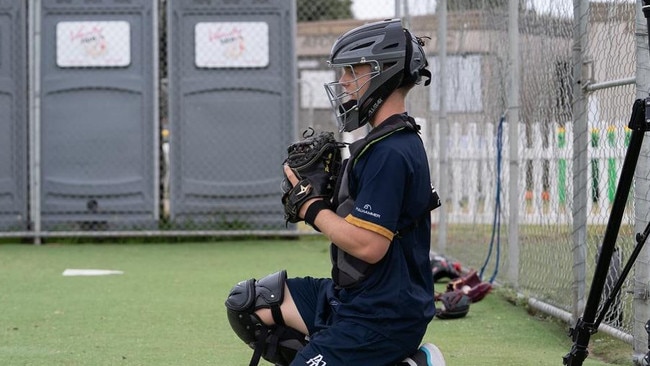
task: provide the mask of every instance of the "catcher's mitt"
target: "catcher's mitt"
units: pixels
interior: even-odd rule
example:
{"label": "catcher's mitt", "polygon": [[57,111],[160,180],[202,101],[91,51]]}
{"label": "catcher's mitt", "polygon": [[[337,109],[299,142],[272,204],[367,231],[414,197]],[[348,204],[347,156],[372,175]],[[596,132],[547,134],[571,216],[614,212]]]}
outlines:
{"label": "catcher's mitt", "polygon": [[341,154],[340,149],[343,145],[336,141],[332,132],[315,132],[312,128],[303,132],[303,139],[290,145],[287,149],[288,156],[284,163],[290,167],[300,182],[298,182],[294,188],[285,176],[282,182],[282,189],[283,193],[282,200],[284,207],[286,222],[296,223],[302,220],[299,216],[300,207],[308,200],[314,198],[322,198],[328,201],[332,196],[341,165]]}
{"label": "catcher's mitt", "polygon": [[439,303],[441,305],[436,308],[436,316],[440,319],[454,319],[463,317],[467,315],[469,311],[471,301],[470,297],[460,290],[454,290],[448,292],[435,294],[434,301]]}

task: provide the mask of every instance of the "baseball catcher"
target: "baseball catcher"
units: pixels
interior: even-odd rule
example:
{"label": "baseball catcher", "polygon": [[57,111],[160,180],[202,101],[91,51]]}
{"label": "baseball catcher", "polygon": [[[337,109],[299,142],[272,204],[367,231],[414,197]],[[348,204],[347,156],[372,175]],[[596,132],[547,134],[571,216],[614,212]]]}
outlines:
{"label": "baseball catcher", "polygon": [[253,279],[240,282],[230,291],[226,304],[230,325],[236,333],[255,352],[249,365],[254,366],[261,358],[280,366],[341,366],[345,365],[400,366],[445,366],[444,356],[436,346],[423,341],[429,323],[435,315],[434,287],[429,258],[431,235],[431,211],[440,205],[440,199],[431,184],[428,160],[415,118],[407,113],[405,99],[410,90],[422,82],[427,86],[431,78],[422,38],[412,35],[398,18],[361,25],[341,35],[334,44],[327,63],[337,77],[325,86],[340,132],[351,132],[365,126],[371,128],[365,136],[349,145],[350,158],[341,162],[340,145],[331,132],[314,132],[288,147],[288,156],[283,166],[282,200],[287,224],[304,220],[330,240],[331,277],[287,277],[285,269],[259,280]]}

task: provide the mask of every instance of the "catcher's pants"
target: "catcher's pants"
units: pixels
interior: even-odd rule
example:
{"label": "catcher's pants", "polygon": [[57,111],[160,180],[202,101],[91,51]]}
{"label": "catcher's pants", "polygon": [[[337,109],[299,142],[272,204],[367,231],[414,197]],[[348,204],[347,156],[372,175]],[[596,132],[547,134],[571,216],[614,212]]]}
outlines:
{"label": "catcher's pants", "polygon": [[[410,354],[416,351],[426,331],[426,327],[410,334],[403,334],[387,337],[378,331],[357,323],[352,319],[342,318],[333,314],[327,301],[326,290],[331,284],[331,279],[315,279],[307,276],[306,278],[292,278],[287,280],[287,285],[299,311],[310,333],[310,339],[308,345],[298,353],[291,366],[323,366],[327,365],[340,366],[352,365],[357,366],[393,366]],[[368,316],[372,315],[371,308]]]}

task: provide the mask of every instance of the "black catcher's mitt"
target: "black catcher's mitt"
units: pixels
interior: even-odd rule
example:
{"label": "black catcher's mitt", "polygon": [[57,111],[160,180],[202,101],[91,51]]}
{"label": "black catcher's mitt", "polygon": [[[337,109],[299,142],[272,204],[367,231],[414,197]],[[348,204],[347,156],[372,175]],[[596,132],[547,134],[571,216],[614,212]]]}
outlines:
{"label": "black catcher's mitt", "polygon": [[332,132],[315,132],[312,128],[303,132],[303,139],[292,144],[287,148],[288,156],[284,163],[290,167],[300,182],[298,182],[294,188],[285,176],[282,182],[282,202],[284,207],[286,222],[296,223],[302,220],[298,215],[302,205],[311,198],[322,198],[329,201],[333,193],[341,165],[341,154],[340,149],[343,145],[336,141]]}

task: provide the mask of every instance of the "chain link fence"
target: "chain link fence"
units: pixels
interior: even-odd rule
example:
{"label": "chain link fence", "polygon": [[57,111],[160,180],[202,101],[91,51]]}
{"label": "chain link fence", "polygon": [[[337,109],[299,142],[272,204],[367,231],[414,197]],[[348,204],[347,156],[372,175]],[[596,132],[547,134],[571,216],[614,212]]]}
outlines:
{"label": "chain link fence", "polygon": [[[583,77],[578,81],[573,73],[575,60],[574,49],[576,22],[573,8],[561,1],[549,2],[543,7],[527,6],[518,10],[518,47],[521,54],[520,80],[511,80],[513,35],[508,32],[508,18],[514,15],[508,11],[507,2],[484,2],[477,7],[456,5],[447,14],[447,39],[455,40],[448,47],[448,75],[453,79],[466,75],[466,82],[448,81],[451,87],[458,86],[448,104],[446,121],[450,137],[448,170],[439,172],[439,177],[451,177],[448,186],[448,235],[442,239],[444,250],[480,270],[485,279],[497,278],[515,285],[517,290],[569,313],[579,313],[582,300],[576,297],[575,266],[584,264],[586,276],[579,285],[583,297],[587,292],[615,193],[630,132],[626,127],[635,97],[634,3],[626,2],[591,3],[588,16],[587,46],[579,61],[583,66]],[[604,295],[608,295],[621,270],[621,257],[626,258],[634,247],[634,206],[631,199],[621,227],[617,256],[612,264]],[[631,334],[633,315],[628,287],[624,287],[607,318],[618,329]],[[584,88],[586,82],[586,125],[588,129],[587,144],[575,145],[576,136],[585,132],[573,114],[577,88]],[[575,211],[586,212],[584,232],[585,262],[578,265],[574,256],[577,225]],[[573,158],[579,152],[589,156],[586,170],[577,173],[585,177],[586,186],[576,186],[576,168]],[[519,83],[517,100],[513,106],[506,96],[514,90],[508,83]],[[512,130],[512,109],[517,108],[519,120],[514,142]],[[519,237],[511,237],[513,224]],[[473,104],[457,105],[464,100],[471,100]],[[513,167],[518,167],[518,178],[512,174]],[[508,257],[517,254],[516,262]]]}
{"label": "chain link fence", "polygon": [[[639,88],[638,49],[639,10],[633,1],[588,2],[582,14],[567,0],[522,1],[514,8],[508,0],[443,1],[333,0],[321,1],[181,0],[29,0],[26,4],[12,3],[9,29],[30,29],[27,38],[16,32],[2,32],[1,48],[11,44],[14,59],[1,65],[11,65],[15,101],[9,122],[0,121],[0,195],[0,234],[5,237],[49,238],[56,237],[291,235],[313,233],[303,225],[285,227],[280,200],[281,165],[287,145],[308,128],[337,131],[323,84],[335,78],[324,62],[338,35],[365,22],[400,17],[414,35],[429,37],[425,47],[433,77],[431,87],[416,87],[409,96],[408,110],[421,123],[433,178],[445,204],[433,213],[432,247],[479,271],[484,280],[493,280],[512,287],[569,321],[582,312],[608,220],[630,135],[626,126]],[[636,278],[627,280],[605,320],[613,333],[642,351],[645,334],[642,324],[647,280],[640,269]],[[638,206],[645,207],[646,186],[637,184],[628,201],[605,291],[607,296],[634,246],[634,235],[645,218]],[[351,142],[366,131],[339,136]],[[18,72],[27,58],[28,74]],[[20,94],[28,80],[29,96]]]}
{"label": "chain link fence", "polygon": [[[373,3],[376,19],[400,16],[414,34],[432,37],[427,47],[434,83],[429,89],[419,88],[410,93],[409,110],[424,126],[423,133],[430,152],[432,176],[444,200],[444,206],[434,213],[433,249],[444,253],[479,271],[484,280],[497,280],[532,298],[531,304],[571,322],[582,312],[614,198],[631,132],[627,127],[636,92],[635,3],[628,1],[590,3],[587,15],[575,18],[573,4],[566,1],[522,2],[516,12],[512,12],[508,1],[448,1],[444,13],[440,8],[442,1]],[[332,77],[321,63],[337,34],[366,21],[341,20],[299,23],[298,34],[300,97],[300,128],[314,125],[322,129],[333,129],[329,105],[321,94],[320,85]],[[609,333],[631,343],[633,334],[642,339],[646,335],[635,326],[633,279],[629,278],[604,318]],[[604,290],[603,301],[612,291],[624,263],[634,248],[634,200],[630,198],[622,223]],[[578,88],[584,90],[585,102],[584,121],[574,115]],[[576,31],[583,24],[586,30],[583,53],[575,55]],[[579,167],[573,159],[581,154],[586,156],[587,166]],[[581,76],[574,75],[576,62],[581,65]],[[517,32],[513,35],[511,21],[516,16]],[[582,257],[576,258],[575,251],[584,251]],[[513,59],[513,49],[519,54],[520,59]]]}

